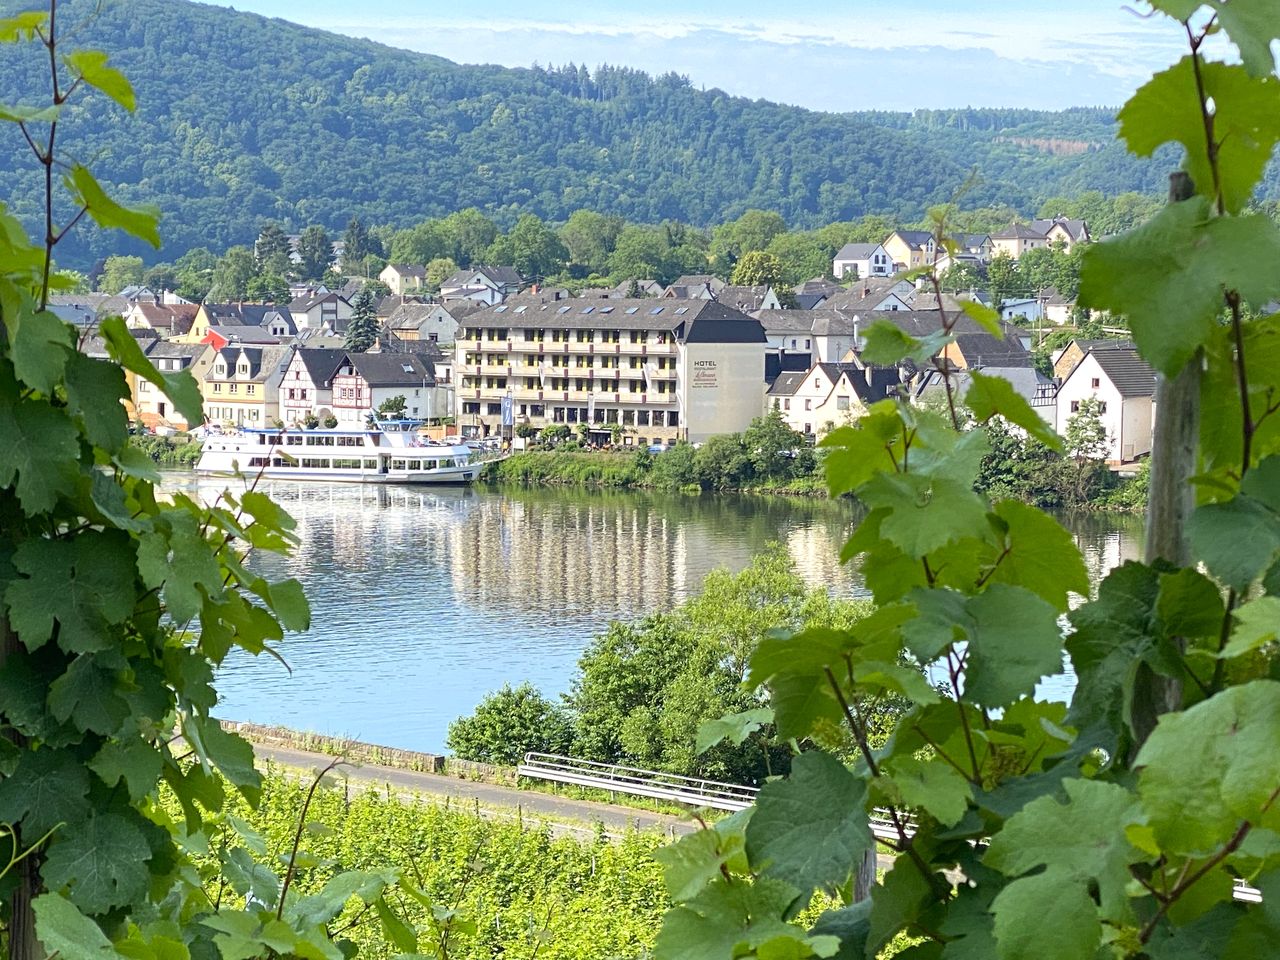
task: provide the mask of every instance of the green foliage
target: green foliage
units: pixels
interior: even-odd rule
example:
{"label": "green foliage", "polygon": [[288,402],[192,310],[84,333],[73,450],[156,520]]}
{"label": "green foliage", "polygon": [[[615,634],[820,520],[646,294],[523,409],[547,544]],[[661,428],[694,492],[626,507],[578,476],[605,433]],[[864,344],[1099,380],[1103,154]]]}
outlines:
{"label": "green foliage", "polygon": [[[681,842],[681,856],[664,857],[676,902],[657,941],[660,958],[876,957],[899,936],[913,939],[904,957],[1109,958],[1235,957],[1269,952],[1280,934],[1269,903],[1280,861],[1272,836],[1280,821],[1280,769],[1269,746],[1280,733],[1280,684],[1274,680],[1280,559],[1280,434],[1273,423],[1280,383],[1273,322],[1243,307],[1276,295],[1277,232],[1270,220],[1243,211],[1275,142],[1274,65],[1262,42],[1276,33],[1272,0],[1212,4],[1213,20],[1194,2],[1159,0],[1155,8],[1182,19],[1193,58],[1142,88],[1122,113],[1125,137],[1140,151],[1174,140],[1186,145],[1198,192],[1084,254],[1081,295],[1091,305],[1128,317],[1143,356],[1167,377],[1203,381],[1199,396],[1161,402],[1156,431],[1177,430],[1186,410],[1199,407],[1197,462],[1155,461],[1145,482],[1170,496],[1193,493],[1196,507],[1186,522],[1157,498],[1148,520],[1153,556],[1114,568],[1090,600],[1084,562],[1071,536],[1050,517],[1015,501],[993,502],[973,491],[1024,486],[1038,495],[1047,479],[1089,464],[1102,448],[1095,410],[1085,406],[1065,438],[1074,463],[1033,440],[1018,441],[1001,420],[1028,426],[1022,403],[983,380],[963,399],[980,426],[966,430],[962,410],[943,418],[888,400],[824,440],[829,488],[852,493],[870,507],[842,554],[860,561],[877,610],[857,623],[762,641],[751,658],[748,685],[772,707],[778,731],[801,742],[789,779],[767,784],[748,815],[741,850],[722,831]],[[863,902],[852,903],[871,814],[888,827],[896,861]],[[870,709],[890,689],[910,703],[885,744],[874,744]],[[1065,652],[1077,678],[1070,705],[1048,702],[1037,690],[1042,677],[1061,671]],[[1204,62],[1203,42],[1220,30],[1237,46],[1243,66]],[[898,668],[904,655],[943,681],[939,690]],[[815,924],[799,911],[817,895],[836,902]],[[1231,902],[1240,880],[1259,888],[1264,903]],[[878,349],[909,353],[915,345],[882,337]],[[949,410],[961,402],[948,381]]]}
{"label": "green foliage", "polygon": [[514,688],[505,683],[500,690],[486,695],[471,715],[459,718],[449,724],[446,744],[460,759],[512,765],[519,763],[528,751],[563,755],[569,750],[572,738],[572,728],[563,708],[548,700],[526,681]]}
{"label": "green foliage", "polygon": [[356,296],[352,304],[352,316],[348,319],[344,339],[344,347],[352,352],[363,353],[372,347],[377,339],[378,329],[375,304],[371,292],[367,289],[362,289]]}
{"label": "green foliage", "polygon": [[131,256],[112,256],[105,260],[102,272],[98,278],[98,287],[102,292],[117,294],[126,287],[133,285],[141,285],[144,277],[144,264],[141,257]]}
{"label": "green foliage", "polygon": [[761,250],[753,250],[743,255],[735,264],[731,278],[733,284],[749,286],[765,285],[776,288],[781,284],[783,272],[782,263],[778,255]]}
{"label": "green foliage", "polygon": [[407,398],[403,395],[396,395],[385,400],[378,406],[377,411],[378,415],[382,417],[398,418],[403,416],[405,412],[407,404]]}

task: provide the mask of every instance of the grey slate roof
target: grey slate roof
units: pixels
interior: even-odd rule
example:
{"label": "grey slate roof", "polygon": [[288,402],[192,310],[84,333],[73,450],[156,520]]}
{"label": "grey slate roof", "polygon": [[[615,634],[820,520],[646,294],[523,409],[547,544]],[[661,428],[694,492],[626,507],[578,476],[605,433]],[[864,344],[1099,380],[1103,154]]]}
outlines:
{"label": "grey slate roof", "polygon": [[916,248],[920,248],[926,245],[933,236],[932,231],[904,230],[898,230],[894,232],[910,246]]}
{"label": "grey slate roof", "polygon": [[1033,366],[1033,357],[1023,346],[1020,340],[1014,337],[997,338],[986,332],[956,334],[955,341],[968,367],[1026,367]]}
{"label": "grey slate roof", "polygon": [[880,245],[876,243],[847,243],[837,252],[834,259],[839,260],[859,260],[868,259]]}
{"label": "grey slate roof", "polygon": [[1045,232],[1035,227],[1020,223],[1013,223],[1008,227],[996,233],[991,234],[992,240],[1027,239],[1045,239]]}
{"label": "grey slate roof", "polygon": [[812,333],[817,311],[800,309],[784,309],[778,310],[761,311],[758,320],[769,335],[800,333],[808,335]]}
{"label": "grey slate roof", "polygon": [[296,356],[302,363],[312,381],[323,387],[328,387],[334,373],[346,355],[346,350],[329,348],[303,348],[298,350]]}
{"label": "grey slate roof", "polygon": [[771,396],[793,396],[808,375],[808,371],[785,371],[780,373],[766,393]]}
{"label": "grey slate roof", "polygon": [[1110,341],[1092,348],[1089,352],[1115,386],[1123,398],[1151,396],[1155,393],[1155,371],[1138,353],[1132,343],[1125,341]]}
{"label": "grey slate roof", "polygon": [[434,385],[434,371],[419,355],[411,353],[345,353],[345,357],[349,359],[355,371],[372,387],[421,386],[425,378],[428,386]]}
{"label": "grey slate roof", "polygon": [[534,304],[502,304],[484,307],[466,318],[469,327],[503,327],[515,329],[580,329],[665,330],[688,342],[766,342],[761,322],[712,299],[621,298],[598,301],[575,299]]}

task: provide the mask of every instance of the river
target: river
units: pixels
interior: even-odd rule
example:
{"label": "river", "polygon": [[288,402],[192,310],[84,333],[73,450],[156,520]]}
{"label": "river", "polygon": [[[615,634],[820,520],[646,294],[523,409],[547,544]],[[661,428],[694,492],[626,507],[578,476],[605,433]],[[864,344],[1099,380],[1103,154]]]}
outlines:
{"label": "river", "polygon": [[[777,497],[671,495],[558,488],[436,489],[275,482],[260,485],[297,519],[301,547],[289,558],[260,558],[256,565],[269,577],[298,577],[312,605],[312,629],[286,638],[280,649],[290,671],[273,658],[233,653],[219,674],[220,716],[426,751],[443,752],[447,725],[505,682],[531,681],[549,696],[566,691],[581,649],[610,621],[670,609],[697,592],[704,575],[720,566],[739,571],[772,540],[784,544],[805,582],[851,596],[862,591],[858,570],[838,564],[838,551],[856,519],[849,502]],[[1137,521],[1087,516],[1069,520],[1095,581],[1117,562],[1136,556]],[[220,486],[173,472],[165,482],[211,498]],[[1064,698],[1072,680],[1064,676],[1045,681],[1047,692]]]}

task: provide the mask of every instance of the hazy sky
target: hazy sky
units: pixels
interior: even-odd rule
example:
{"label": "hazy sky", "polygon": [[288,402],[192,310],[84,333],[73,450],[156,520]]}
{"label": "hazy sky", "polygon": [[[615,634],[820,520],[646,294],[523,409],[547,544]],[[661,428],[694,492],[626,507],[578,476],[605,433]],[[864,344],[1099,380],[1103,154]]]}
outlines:
{"label": "hazy sky", "polygon": [[1142,18],[1143,0],[990,0],[986,2],[861,0],[842,4],[770,0],[652,0],[642,3],[607,0],[572,5],[536,0],[489,0],[470,15],[466,6],[429,4],[407,0],[237,0],[225,5],[469,63],[494,63],[511,66],[612,63],[656,73],[672,71],[687,75],[695,86],[718,87],[734,94],[827,110],[894,109],[975,105],[1059,108],[1076,105],[1118,105],[1154,70],[1173,62],[1184,52],[1176,24],[1161,17]]}

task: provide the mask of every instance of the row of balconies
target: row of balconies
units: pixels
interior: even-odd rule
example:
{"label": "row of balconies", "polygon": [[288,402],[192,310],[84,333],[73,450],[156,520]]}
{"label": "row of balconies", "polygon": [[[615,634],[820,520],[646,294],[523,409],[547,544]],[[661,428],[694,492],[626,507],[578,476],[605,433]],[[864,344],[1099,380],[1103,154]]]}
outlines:
{"label": "row of balconies", "polygon": [[615,343],[605,343],[566,341],[559,342],[511,340],[499,341],[456,339],[454,345],[456,349],[475,352],[515,352],[524,354],[547,355],[569,354],[606,355],[674,356],[677,352],[677,344],[673,342],[663,343],[632,343],[626,340]]}
{"label": "row of balconies", "polygon": [[[542,402],[578,402],[585,405],[593,400],[597,403],[615,403],[647,405],[660,404],[674,404],[678,398],[674,392],[662,393],[649,392],[643,393],[564,390],[549,390],[514,388],[510,391],[514,400]],[[460,398],[499,402],[506,392],[487,391],[483,389],[473,389],[460,392]]]}
{"label": "row of balconies", "polygon": [[[647,375],[644,368],[618,367],[584,367],[561,365],[544,367],[540,365],[520,364],[467,364],[458,371],[461,375],[539,376],[576,378],[589,376],[598,379],[640,379]],[[650,379],[675,380],[678,374],[675,367],[663,369],[653,369],[646,371]]]}

